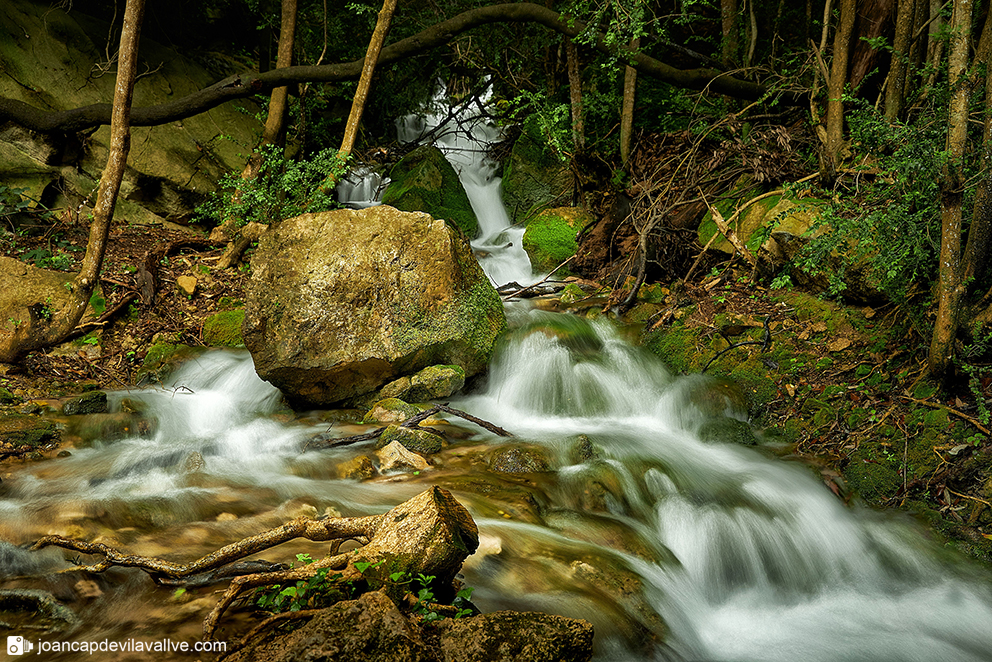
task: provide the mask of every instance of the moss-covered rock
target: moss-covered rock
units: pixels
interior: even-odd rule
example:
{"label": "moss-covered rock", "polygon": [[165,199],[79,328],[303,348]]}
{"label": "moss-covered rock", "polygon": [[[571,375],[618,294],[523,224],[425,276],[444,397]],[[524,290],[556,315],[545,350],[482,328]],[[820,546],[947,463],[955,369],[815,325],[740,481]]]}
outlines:
{"label": "moss-covered rock", "polygon": [[0,445],[9,445],[15,448],[26,446],[36,447],[59,440],[62,434],[54,422],[30,415],[10,414],[0,418]]}
{"label": "moss-covered rock", "polygon": [[394,441],[399,443],[409,451],[423,455],[427,455],[439,452],[443,446],[443,440],[440,436],[423,429],[408,428],[397,425],[389,425],[376,442],[376,448],[384,448]]}
{"label": "moss-covered rock", "polygon": [[407,396],[409,400],[416,402],[445,398],[455,393],[465,385],[465,371],[459,365],[434,365],[423,369],[411,377],[411,386]]}
{"label": "moss-covered rock", "polygon": [[416,149],[404,157],[390,172],[391,182],[383,194],[382,203],[403,211],[414,212],[426,212],[436,219],[443,219],[457,227],[470,238],[478,235],[478,224],[467,195],[454,169],[438,148],[431,144]]}
{"label": "moss-covered rock", "polygon": [[94,391],[82,395],[71,398],[63,403],[63,414],[68,415],[86,414],[107,413],[108,403],[107,394],[102,391]]}
{"label": "moss-covered rock", "polygon": [[202,336],[205,345],[213,347],[243,347],[244,343],[241,330],[244,318],[243,308],[214,314],[203,321]]}
{"label": "moss-covered rock", "polygon": [[381,423],[386,424],[401,423],[420,413],[421,409],[415,405],[406,402],[397,398],[387,398],[377,402],[363,417],[363,423]]}
{"label": "moss-covered rock", "polygon": [[504,203],[514,223],[520,223],[542,209],[567,204],[571,198],[574,186],[573,177],[566,161],[558,156],[547,144],[536,121],[530,120],[524,123],[522,132],[514,143],[510,156],[504,163],[502,182],[502,194]]}
{"label": "moss-covered rock", "polygon": [[542,447],[532,445],[514,444],[499,447],[491,453],[489,461],[489,470],[497,473],[547,473],[553,471],[550,460]]}
{"label": "moss-covered rock", "polygon": [[148,349],[141,366],[134,377],[139,385],[164,382],[182,363],[203,353],[207,348],[164,342],[157,342]]}
{"label": "moss-covered rock", "polygon": [[[571,207],[560,207],[542,211],[528,220],[523,239],[523,246],[530,258],[532,264],[537,271],[550,271],[575,254],[577,247],[576,236],[582,229],[595,220],[589,212],[583,209]],[[563,275],[561,269],[558,274]]]}

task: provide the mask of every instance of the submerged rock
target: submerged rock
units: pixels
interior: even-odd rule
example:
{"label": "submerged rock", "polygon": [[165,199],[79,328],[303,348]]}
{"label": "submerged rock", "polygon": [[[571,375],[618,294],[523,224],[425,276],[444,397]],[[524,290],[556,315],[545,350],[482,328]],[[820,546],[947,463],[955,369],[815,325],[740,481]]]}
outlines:
{"label": "submerged rock", "polygon": [[297,406],[326,406],[371,393],[388,382],[435,364],[458,364],[468,377],[486,369],[496,338],[506,325],[501,301],[476,261],[466,240],[441,221],[419,213],[405,213],[384,205],[361,210],[338,210],[288,219],[264,235],[253,259],[253,275],[245,309],[244,340],[253,357],[258,375],[275,385]]}
{"label": "submerged rock", "polygon": [[70,609],[55,599],[53,595],[44,590],[24,589],[5,589],[0,591],[0,621],[18,621],[17,614],[30,615],[31,628],[32,632],[41,634],[70,629],[79,623],[79,617]]}
{"label": "submerged rock", "polygon": [[384,472],[396,469],[411,468],[417,471],[422,471],[430,468],[430,464],[421,456],[408,450],[399,441],[393,441],[376,451],[376,455],[380,462],[379,471]]}
{"label": "submerged rock", "polygon": [[540,446],[507,445],[495,449],[489,458],[489,470],[498,473],[545,473],[552,472],[551,464],[544,450]]}
{"label": "submerged rock", "polygon": [[108,411],[107,394],[102,391],[94,391],[80,396],[74,397],[63,403],[63,414],[68,415],[105,413]]}

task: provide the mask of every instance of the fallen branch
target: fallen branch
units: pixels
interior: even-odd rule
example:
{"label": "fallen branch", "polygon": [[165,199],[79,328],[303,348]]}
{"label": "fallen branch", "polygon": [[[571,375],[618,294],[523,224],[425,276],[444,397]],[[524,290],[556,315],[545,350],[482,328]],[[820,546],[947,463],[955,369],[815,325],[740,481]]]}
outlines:
{"label": "fallen branch", "polygon": [[763,324],[764,332],[763,339],[759,341],[755,340],[744,341],[732,344],[719,352],[715,356],[710,359],[701,371],[701,374],[705,372],[712,363],[718,358],[731,350],[742,346],[753,345],[761,345],[762,351],[766,351],[770,348],[771,344],[770,316],[766,316]]}
{"label": "fallen branch", "polygon": [[101,543],[93,543],[56,536],[45,536],[31,548],[36,550],[52,545],[88,554],[103,555],[103,561],[74,570],[102,572],[112,567],[131,567],[143,570],[160,582],[161,578],[182,579],[224,566],[292,539],[303,538],[316,542],[324,541],[365,540],[365,545],[349,552],[337,554],[338,545],[332,544],[328,555],[298,569],[247,574],[235,577],[221,599],[204,620],[203,629],[205,639],[211,639],[221,616],[246,589],[310,580],[325,568],[340,571],[340,577],[330,583],[366,582],[372,590],[388,585],[389,576],[399,571],[436,577],[439,586],[452,583],[462,563],[478,546],[478,530],[470,514],[448,491],[435,486],[380,515],[354,518],[314,519],[299,517],[277,528],[243,539],[189,563],[175,563],[156,558],[130,555]]}
{"label": "fallen branch", "polygon": [[[442,412],[456,416],[473,423],[499,436],[512,438],[513,434],[500,427],[460,410],[450,407],[445,404],[435,404],[435,405],[403,421],[399,426],[407,428],[419,428],[419,424],[435,414]],[[303,447],[304,451],[312,447],[317,448],[333,448],[378,439],[387,428],[381,427],[369,432],[340,438],[334,438],[327,433],[323,433],[310,438]]]}
{"label": "fallen branch", "polygon": [[508,294],[502,295],[504,299],[510,299],[517,296],[546,282],[550,279],[550,277],[576,257],[576,255],[572,255],[556,267],[543,278],[539,281]]}
{"label": "fallen branch", "polygon": [[992,437],[992,432],[986,427],[981,424],[978,420],[959,411],[939,403],[934,403],[904,395],[900,395],[899,397],[922,405],[937,409],[943,409],[952,414],[966,421],[982,432],[987,436]]}

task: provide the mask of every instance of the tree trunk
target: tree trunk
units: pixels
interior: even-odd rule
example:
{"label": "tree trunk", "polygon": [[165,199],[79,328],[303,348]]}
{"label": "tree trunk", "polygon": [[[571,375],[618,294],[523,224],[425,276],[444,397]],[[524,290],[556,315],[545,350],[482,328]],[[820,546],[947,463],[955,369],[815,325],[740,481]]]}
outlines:
{"label": "tree trunk", "polygon": [[739,49],[739,16],[737,0],[721,0],[722,36],[722,55],[721,60],[724,67],[730,69],[735,67]]}
{"label": "tree trunk", "polygon": [[946,142],[947,159],[941,175],[941,243],[939,262],[938,308],[928,361],[929,372],[936,377],[946,375],[950,368],[953,356],[953,343],[958,327],[959,310],[963,291],[961,272],[962,203],[964,182],[964,161],[967,138],[968,100],[967,70],[970,40],[972,0],[954,0],[948,74],[952,89],[949,105],[948,130]]}
{"label": "tree trunk", "polygon": [[571,112],[573,145],[576,153],[584,152],[585,146],[584,119],[582,101],[582,83],[577,46],[571,39],[565,38],[566,50],[567,70],[569,83],[570,105]]}
{"label": "tree trunk", "polygon": [[33,310],[40,306],[48,311],[50,318],[33,320],[22,326],[16,326],[12,335],[0,339],[0,362],[12,362],[32,350],[53,345],[63,341],[70,335],[83,316],[98,282],[119,190],[126,166],[130,145],[130,116],[137,65],[139,39],[144,10],[144,0],[127,0],[120,39],[117,74],[110,126],[110,143],[108,161],[100,180],[87,247],[79,272],[68,287],[70,295],[67,304],[59,310],[46,309],[47,301],[61,296],[49,297],[46,301],[24,302]]}
{"label": "tree trunk", "polygon": [[[251,181],[258,177],[264,162],[264,151],[260,148],[270,145],[284,146],[286,135],[286,123],[288,116],[288,86],[281,86],[273,89],[270,95],[267,118],[264,126],[259,148],[252,153],[241,175],[241,181]],[[282,0],[280,31],[277,59],[277,68],[286,68],[292,65],[298,7],[297,0]],[[250,244],[250,240],[241,234],[237,227],[236,219],[227,219],[210,237],[215,240],[224,237],[229,239],[228,245],[224,253],[214,266],[218,269],[226,269],[237,265]],[[235,205],[240,202],[242,191],[239,187],[232,195],[232,200]]]}
{"label": "tree trunk", "polygon": [[[636,84],[637,74],[636,69],[628,66],[625,70],[620,130],[620,154],[622,163],[626,166],[630,156],[634,110],[636,95]],[[639,46],[639,38],[631,41],[631,49],[636,50]]]}
{"label": "tree trunk", "polygon": [[826,117],[826,149],[821,161],[821,182],[826,186],[833,186],[840,160],[843,143],[844,110],[843,97],[847,76],[851,35],[853,30],[856,8],[856,0],[841,0],[839,23],[835,33],[833,52],[828,89],[828,99]]}
{"label": "tree trunk", "polygon": [[971,71],[976,71],[976,65],[985,62],[985,112],[982,141],[982,176],[976,188],[975,198],[962,267],[962,284],[974,279],[982,280],[988,272],[988,261],[990,238],[992,238],[992,67],[988,64],[989,44],[992,40],[992,12],[988,13],[983,31],[980,46],[977,50]]}
{"label": "tree trunk", "polygon": [[944,40],[941,35],[945,28],[945,21],[941,14],[944,0],[930,0],[930,16],[933,20],[929,23],[928,39],[927,68],[930,72],[923,88],[923,94],[927,95],[934,85],[940,68],[940,63],[943,58]]}
{"label": "tree trunk", "polygon": [[[288,104],[289,86],[282,86],[273,89],[270,95],[267,117],[260,144],[264,146],[272,144],[281,146],[285,144],[286,132],[286,123],[288,116]],[[281,0],[281,18],[276,67],[281,69],[292,65],[298,7],[297,0]],[[261,151],[254,151],[241,175],[243,180],[255,179],[261,168],[263,157]]]}
{"label": "tree trunk", "polygon": [[895,122],[900,118],[904,104],[904,92],[909,60],[909,49],[911,33],[915,16],[915,0],[899,0],[892,57],[885,96],[885,119],[891,123]]}
{"label": "tree trunk", "polygon": [[365,104],[378,58],[390,26],[391,20],[396,8],[397,0],[384,0],[383,6],[378,15],[377,22],[370,40],[363,66],[358,86],[347,122],[338,157],[343,161],[347,159],[353,149]]}

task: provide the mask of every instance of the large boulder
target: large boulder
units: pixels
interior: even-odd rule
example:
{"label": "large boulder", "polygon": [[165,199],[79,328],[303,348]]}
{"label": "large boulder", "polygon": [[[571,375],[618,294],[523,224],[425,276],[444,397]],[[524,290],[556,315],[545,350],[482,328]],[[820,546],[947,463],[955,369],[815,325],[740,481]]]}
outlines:
{"label": "large boulder", "polygon": [[383,194],[382,203],[403,211],[418,211],[425,212],[438,219],[445,219],[463,231],[468,237],[473,238],[478,234],[478,224],[469,199],[454,168],[439,149],[432,145],[426,145],[413,150],[394,166],[389,175],[391,182]]}
{"label": "large boulder", "polygon": [[[118,204],[118,216],[133,222],[188,221],[194,208],[226,172],[243,167],[243,144],[254,145],[260,126],[250,113],[239,112],[238,106],[253,108],[251,100],[225,104],[190,118],[153,127],[132,127],[131,150]],[[0,6],[0,69],[8,75],[0,76],[0,95],[51,112],[113,101],[115,80],[113,63],[106,63],[106,39],[111,27],[66,4],[57,7],[35,0],[5,0]],[[110,127],[104,126],[84,137],[74,132],[41,135],[9,123],[0,127],[0,181],[9,186],[27,189],[29,196],[51,206],[66,206],[75,209],[83,199],[92,205],[95,188],[108,157]],[[134,107],[174,102],[235,72],[215,58],[209,62],[212,71],[143,35],[139,55],[143,73],[134,88]]]}
{"label": "large boulder", "polygon": [[[591,213],[581,208],[573,207],[548,208],[527,220],[527,225],[522,242],[534,268],[538,271],[549,272],[577,253],[578,246],[576,237],[581,230],[596,220]],[[557,272],[559,276],[568,275],[569,271],[565,269]]]}
{"label": "large boulder", "polygon": [[299,406],[324,406],[362,396],[395,379],[435,364],[458,364],[469,377],[486,368],[496,339],[506,325],[501,300],[477,263],[464,236],[426,214],[402,212],[385,205],[361,210],[341,210],[305,215],[284,221],[264,235],[252,260],[253,274],[245,307],[244,342],[252,354],[258,374],[281,389],[289,400]]}

